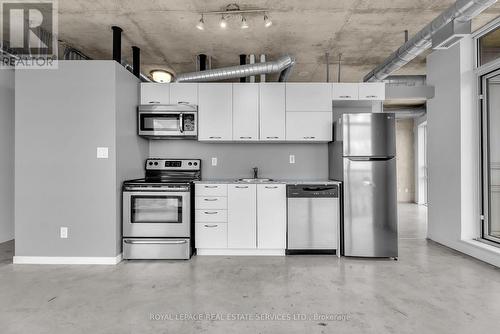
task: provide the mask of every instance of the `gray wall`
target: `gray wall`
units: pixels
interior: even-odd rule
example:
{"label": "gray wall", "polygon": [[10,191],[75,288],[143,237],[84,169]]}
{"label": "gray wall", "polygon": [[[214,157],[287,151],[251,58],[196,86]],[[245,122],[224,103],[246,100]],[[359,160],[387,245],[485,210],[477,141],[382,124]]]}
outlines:
{"label": "gray wall", "polygon": [[[461,219],[460,204],[461,197],[460,190],[460,112],[461,108],[460,101],[461,86],[460,81],[460,47],[456,46],[448,50],[434,52],[428,57],[427,66],[427,83],[435,87],[435,97],[428,101],[427,123],[428,129],[428,237],[439,240],[454,239],[460,240],[460,223]],[[458,224],[458,228],[453,228],[454,224]]]}
{"label": "gray wall", "polygon": [[[116,127],[131,123],[133,109],[137,104],[137,82],[135,78],[116,87],[115,78],[123,79],[125,75],[116,73],[117,65],[111,61],[61,61],[57,70],[39,71],[17,71],[16,76],[16,197],[16,256],[58,256],[113,257],[119,254],[120,223],[118,191],[122,178],[129,174],[135,174],[139,161],[130,168],[116,169],[117,161],[131,163],[121,148],[129,146],[130,133],[136,129],[117,132]],[[109,147],[109,159],[96,159],[96,147]],[[69,228],[69,239],[58,238],[61,225]],[[129,93],[130,97],[117,107],[117,97],[126,97]],[[131,145],[134,149],[133,156],[138,157],[137,146]],[[142,155],[146,156],[147,146],[143,145],[145,150]],[[122,117],[121,112],[129,115]]]}
{"label": "gray wall", "polygon": [[398,119],[396,123],[396,149],[397,171],[397,188],[398,192],[397,194],[399,202],[414,202],[415,200],[414,196],[415,192],[414,165],[415,156],[414,151],[413,119]]}
{"label": "gray wall", "polygon": [[[150,157],[188,158],[202,158],[202,179],[214,179],[219,178],[226,179],[252,176],[252,167],[259,166],[260,176],[281,179],[328,179],[328,144],[259,144],[203,143],[195,141],[179,140],[171,140],[167,141],[150,141]],[[215,168],[211,166],[211,157],[218,157],[218,164]],[[296,164],[289,164],[289,154],[295,154]]]}
{"label": "gray wall", "polygon": [[13,70],[4,69],[0,71],[0,243],[10,240],[14,238],[14,100],[14,80],[15,76]]}
{"label": "gray wall", "polygon": [[121,234],[122,218],[121,211],[122,207],[121,202],[121,188],[123,181],[130,179],[143,177],[144,173],[144,161],[148,157],[149,149],[149,145],[147,140],[137,136],[137,106],[139,102],[139,80],[118,64],[114,63],[115,67],[116,81],[115,93],[116,113],[116,178],[115,189],[116,209],[116,254],[121,253]]}

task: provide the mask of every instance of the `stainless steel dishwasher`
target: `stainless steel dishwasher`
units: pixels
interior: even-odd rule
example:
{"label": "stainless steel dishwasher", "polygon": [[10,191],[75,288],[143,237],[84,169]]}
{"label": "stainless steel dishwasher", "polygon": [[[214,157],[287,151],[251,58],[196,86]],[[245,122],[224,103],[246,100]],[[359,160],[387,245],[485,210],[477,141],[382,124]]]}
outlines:
{"label": "stainless steel dishwasher", "polygon": [[287,244],[287,254],[340,254],[339,249],[339,227],[340,215],[339,184],[300,184],[300,185],[287,185],[288,213]]}

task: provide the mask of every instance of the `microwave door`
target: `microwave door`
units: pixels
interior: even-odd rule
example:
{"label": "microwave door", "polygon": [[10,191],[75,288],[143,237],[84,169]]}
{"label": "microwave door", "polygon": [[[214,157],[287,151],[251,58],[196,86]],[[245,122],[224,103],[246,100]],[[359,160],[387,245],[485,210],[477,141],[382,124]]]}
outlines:
{"label": "microwave door", "polygon": [[180,133],[180,125],[181,119],[179,113],[173,113],[171,114],[141,114],[140,125],[140,134],[145,135],[153,135],[157,136],[166,135],[174,135]]}

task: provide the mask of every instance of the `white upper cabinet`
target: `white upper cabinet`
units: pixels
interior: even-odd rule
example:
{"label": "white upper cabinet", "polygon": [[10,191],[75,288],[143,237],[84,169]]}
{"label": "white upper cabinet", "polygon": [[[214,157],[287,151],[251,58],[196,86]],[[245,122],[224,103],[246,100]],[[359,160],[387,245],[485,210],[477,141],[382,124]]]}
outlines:
{"label": "white upper cabinet", "polygon": [[233,86],[233,140],[238,141],[255,141],[259,140],[259,85],[254,83],[235,83]]}
{"label": "white upper cabinet", "polygon": [[145,105],[146,104],[170,104],[170,84],[160,83],[141,83],[140,88],[141,104]]}
{"label": "white upper cabinet", "polygon": [[334,83],[332,84],[333,94],[333,100],[358,100],[359,92],[359,85],[356,83]]}
{"label": "white upper cabinet", "polygon": [[300,141],[323,142],[327,142],[332,140],[332,112],[287,112],[286,119],[286,141]]}
{"label": "white upper cabinet", "polygon": [[360,83],[359,86],[359,100],[379,100],[381,101],[385,100],[385,84],[383,83]]}
{"label": "white upper cabinet", "polygon": [[175,104],[184,103],[189,104],[198,105],[198,83],[171,83],[170,86],[170,104]]}
{"label": "white upper cabinet", "polygon": [[287,209],[286,188],[286,184],[261,184],[257,186],[257,232],[258,248],[265,249],[286,249],[286,219]]}
{"label": "white upper cabinet", "polygon": [[286,111],[319,111],[332,112],[332,83],[286,83]]}
{"label": "white upper cabinet", "polygon": [[286,92],[285,83],[260,83],[260,140],[262,141],[285,140],[285,125],[286,115],[285,108]]}
{"label": "white upper cabinet", "polygon": [[233,139],[232,132],[232,83],[205,83],[199,84],[198,91],[199,134],[197,138],[201,141],[230,141]]}
{"label": "white upper cabinet", "polygon": [[228,215],[227,219],[228,229],[228,248],[241,249],[251,249],[257,247],[256,232],[256,214],[257,210],[256,205],[256,184],[228,184]]}

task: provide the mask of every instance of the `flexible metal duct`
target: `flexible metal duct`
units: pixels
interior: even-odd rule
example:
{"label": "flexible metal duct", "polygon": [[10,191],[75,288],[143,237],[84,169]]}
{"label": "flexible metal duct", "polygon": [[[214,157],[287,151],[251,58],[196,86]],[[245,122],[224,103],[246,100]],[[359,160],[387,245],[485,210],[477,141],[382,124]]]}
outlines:
{"label": "flexible metal duct", "polygon": [[[295,59],[288,55],[275,60],[263,63],[248,64],[239,66],[235,66],[217,69],[180,74],[176,78],[175,82],[202,82],[217,81],[243,77],[253,76],[263,74],[278,73],[290,68],[295,64]],[[280,81],[286,80],[290,71],[286,71],[286,75],[280,75]]]}
{"label": "flexible metal duct", "polygon": [[364,81],[381,81],[392,73],[405,65],[431,46],[432,44],[432,36],[438,31],[453,20],[465,22],[470,20],[498,1],[496,0],[458,0],[451,6],[421,30],[404,44],[380,65],[364,77]]}

